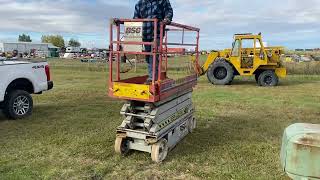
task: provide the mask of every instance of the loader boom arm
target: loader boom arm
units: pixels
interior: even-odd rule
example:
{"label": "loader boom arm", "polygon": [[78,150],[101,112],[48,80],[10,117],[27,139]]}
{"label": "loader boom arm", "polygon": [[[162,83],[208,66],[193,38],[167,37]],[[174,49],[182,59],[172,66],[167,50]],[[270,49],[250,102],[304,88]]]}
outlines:
{"label": "loader boom arm", "polygon": [[204,73],[204,74],[201,75],[204,75],[208,70],[211,64],[215,61],[218,56],[219,58],[219,54],[221,53],[217,52],[211,52],[208,56],[208,57],[205,63],[202,68]]}
{"label": "loader boom arm", "polygon": [[221,53],[214,51],[216,52],[211,52],[208,56],[206,61],[202,67],[199,63],[199,62],[196,61],[195,58],[192,58],[192,62],[193,62],[194,69],[198,76],[200,76],[205,75],[209,68],[211,64],[215,61],[218,56],[219,58],[219,54]]}

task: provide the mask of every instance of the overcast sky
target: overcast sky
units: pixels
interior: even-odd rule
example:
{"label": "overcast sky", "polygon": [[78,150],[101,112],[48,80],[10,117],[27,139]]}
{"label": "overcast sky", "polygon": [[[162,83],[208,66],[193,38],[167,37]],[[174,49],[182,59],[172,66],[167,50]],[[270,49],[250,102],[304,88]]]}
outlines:
{"label": "overcast sky", "polygon": [[[199,27],[201,28],[201,45],[202,49],[220,49],[230,47],[234,33],[243,33],[250,32],[257,33],[262,32],[264,36],[264,41],[267,41],[269,45],[282,45],[291,49],[298,48],[311,48],[320,47],[320,0],[170,0],[174,10],[174,21]],[[16,41],[19,33],[28,33],[34,41],[40,41],[41,35],[46,34],[60,34],[64,36],[67,41],[71,37],[79,40],[84,46],[93,47],[107,47],[108,36],[107,33],[108,20],[112,17],[120,17],[131,18],[133,14],[134,6],[137,0],[26,0],[0,0],[0,41]]]}

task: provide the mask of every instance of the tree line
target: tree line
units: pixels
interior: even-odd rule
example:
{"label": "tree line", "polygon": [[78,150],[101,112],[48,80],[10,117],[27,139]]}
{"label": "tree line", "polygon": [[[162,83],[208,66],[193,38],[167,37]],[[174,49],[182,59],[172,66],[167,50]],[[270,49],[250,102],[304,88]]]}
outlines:
{"label": "tree line", "polygon": [[[41,38],[41,42],[44,43],[50,43],[57,47],[61,48],[65,48],[65,41],[63,37],[64,36],[58,35],[43,35]],[[23,35],[19,35],[18,40],[20,42],[32,42],[32,40],[30,36],[26,34],[21,34]],[[81,45],[81,44],[78,40],[71,38],[68,42],[68,46],[75,47],[80,47]]]}

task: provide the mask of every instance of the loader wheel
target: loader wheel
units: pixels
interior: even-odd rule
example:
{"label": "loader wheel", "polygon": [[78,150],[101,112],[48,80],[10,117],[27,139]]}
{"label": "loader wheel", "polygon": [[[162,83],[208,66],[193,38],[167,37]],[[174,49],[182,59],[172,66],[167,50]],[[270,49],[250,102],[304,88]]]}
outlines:
{"label": "loader wheel", "polygon": [[258,85],[260,86],[259,81],[259,79],[260,73],[256,73],[258,74],[255,74],[255,79]]}
{"label": "loader wheel", "polygon": [[169,148],[168,149],[167,140],[165,139],[161,139],[160,141],[153,145],[152,144],[152,148],[151,157],[154,162],[159,163],[163,161],[164,161],[167,156]]}
{"label": "loader wheel", "polygon": [[128,140],[126,138],[118,137],[117,136],[115,143],[115,152],[121,155],[126,155],[128,154],[130,149],[129,148]]}
{"label": "loader wheel", "polygon": [[256,82],[258,82],[259,76],[259,74],[255,74],[255,78]]}
{"label": "loader wheel", "polygon": [[208,80],[213,84],[216,85],[226,85],[231,84],[234,78],[234,70],[232,66],[227,62],[223,59],[218,59],[220,60],[217,60],[212,64],[210,66],[207,73]]}
{"label": "loader wheel", "polygon": [[267,87],[276,86],[278,85],[279,79],[277,75],[276,75],[274,71],[270,70],[269,70],[262,72],[259,76],[258,80],[258,84],[261,86]]}

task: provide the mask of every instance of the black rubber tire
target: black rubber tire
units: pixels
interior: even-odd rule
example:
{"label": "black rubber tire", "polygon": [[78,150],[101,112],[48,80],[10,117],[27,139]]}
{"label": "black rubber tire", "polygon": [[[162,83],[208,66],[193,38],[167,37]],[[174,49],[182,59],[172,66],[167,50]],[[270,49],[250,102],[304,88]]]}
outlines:
{"label": "black rubber tire", "polygon": [[260,86],[259,81],[259,79],[260,73],[256,73],[258,74],[255,74],[255,79],[258,85]]}
{"label": "black rubber tire", "polygon": [[259,85],[265,87],[270,87],[277,86],[279,82],[279,78],[278,77],[275,73],[275,72],[271,70],[267,70],[263,72],[259,75],[258,82]]}
{"label": "black rubber tire", "polygon": [[227,85],[231,84],[235,76],[234,73],[234,69],[231,64],[230,64],[224,59],[219,59],[210,65],[210,66],[207,73],[207,77],[210,82],[215,85]]}
{"label": "black rubber tire", "polygon": [[[33,100],[31,96],[28,92],[21,90],[15,90],[8,93],[5,98],[3,112],[6,117],[13,120],[20,119],[27,117],[31,115],[33,110]],[[17,108],[14,107],[15,101],[17,101],[21,96],[26,102],[24,105],[28,104],[28,108],[27,109],[25,105],[23,111],[20,112],[20,115],[18,111],[17,113]]]}

